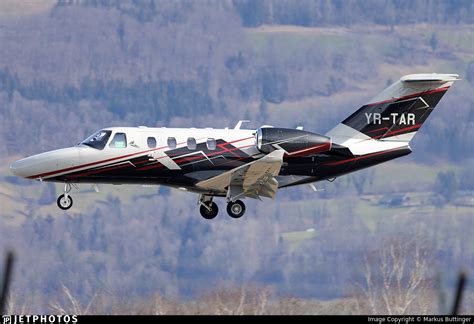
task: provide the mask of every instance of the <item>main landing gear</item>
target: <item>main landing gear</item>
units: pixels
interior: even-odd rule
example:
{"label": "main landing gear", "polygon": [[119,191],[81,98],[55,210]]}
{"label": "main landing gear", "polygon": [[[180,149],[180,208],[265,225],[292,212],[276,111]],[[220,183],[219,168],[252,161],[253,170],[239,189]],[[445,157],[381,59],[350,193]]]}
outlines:
{"label": "main landing gear", "polygon": [[237,200],[234,202],[230,201],[227,205],[227,212],[230,217],[235,218],[239,218],[243,216],[246,210],[245,205],[241,200]]}
{"label": "main landing gear", "polygon": [[73,203],[72,197],[68,194],[71,190],[71,186],[69,183],[65,183],[64,192],[64,194],[62,194],[58,197],[57,202],[58,207],[63,210],[66,210],[72,207]]}
{"label": "main landing gear", "polygon": [[[211,196],[201,195],[198,203],[200,206],[200,213],[202,217],[209,220],[215,218],[218,214],[219,209],[216,203],[212,201],[213,197]],[[245,205],[241,200],[236,200],[235,202],[229,201],[227,205],[227,212],[230,217],[235,218],[239,218],[243,216],[246,210]]]}
{"label": "main landing gear", "polygon": [[200,210],[201,216],[206,219],[211,220],[209,219],[213,219],[217,216],[218,212],[218,207],[216,203],[214,202],[210,202],[209,204],[205,205],[201,205]]}
{"label": "main landing gear", "polygon": [[218,212],[218,207],[216,203],[212,201],[214,197],[210,196],[200,195],[198,203],[200,206],[200,213],[202,217],[209,220],[214,218],[217,216]]}

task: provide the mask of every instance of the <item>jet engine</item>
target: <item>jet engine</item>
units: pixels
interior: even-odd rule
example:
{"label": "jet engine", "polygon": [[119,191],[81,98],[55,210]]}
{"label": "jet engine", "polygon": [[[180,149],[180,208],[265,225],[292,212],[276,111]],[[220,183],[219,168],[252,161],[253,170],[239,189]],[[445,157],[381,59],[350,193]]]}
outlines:
{"label": "jet engine", "polygon": [[262,127],[257,130],[256,138],[257,140],[257,148],[262,152],[267,154],[275,150],[280,149],[286,150],[286,155],[293,156],[301,156],[328,151],[331,149],[332,142],[329,137],[314,133],[297,129],[278,128],[268,127]]}

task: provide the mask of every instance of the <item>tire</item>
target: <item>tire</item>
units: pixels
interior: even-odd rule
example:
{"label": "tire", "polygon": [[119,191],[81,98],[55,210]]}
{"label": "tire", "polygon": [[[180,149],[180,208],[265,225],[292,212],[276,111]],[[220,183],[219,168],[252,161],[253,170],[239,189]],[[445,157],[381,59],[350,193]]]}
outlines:
{"label": "tire", "polygon": [[212,202],[209,204],[210,210],[209,210],[204,206],[201,205],[200,209],[200,213],[202,217],[208,220],[213,219],[218,215],[218,207],[216,203],[214,202]]}
{"label": "tire", "polygon": [[58,207],[63,210],[67,210],[72,207],[73,203],[72,197],[69,194],[67,197],[63,194],[58,197],[57,202]]}
{"label": "tire", "polygon": [[229,202],[227,206],[227,212],[230,217],[235,218],[239,218],[243,216],[245,212],[246,208],[244,203],[240,200],[238,200],[234,202]]}

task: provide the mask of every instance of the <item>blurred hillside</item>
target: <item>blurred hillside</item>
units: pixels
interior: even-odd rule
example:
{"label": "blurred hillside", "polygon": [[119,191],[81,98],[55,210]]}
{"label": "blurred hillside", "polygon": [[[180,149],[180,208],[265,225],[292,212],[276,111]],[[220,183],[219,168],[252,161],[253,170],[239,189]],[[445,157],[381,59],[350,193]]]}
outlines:
{"label": "blurred hillside", "polygon": [[[474,158],[474,6],[472,1],[296,1],[274,0],[248,1],[139,1],[87,0],[50,2],[16,11],[10,5],[0,5],[0,232],[1,248],[14,247],[19,257],[13,290],[17,300],[26,300],[36,309],[45,310],[45,302],[58,294],[63,283],[82,301],[102,290],[119,295],[141,297],[159,293],[168,298],[194,297],[222,283],[272,285],[278,295],[294,295],[305,298],[336,299],[348,296],[351,284],[363,281],[361,259],[385,241],[408,237],[427,246],[434,261],[426,277],[441,276],[448,287],[456,270],[474,266],[474,249],[472,193],[474,189],[472,162]],[[108,126],[134,126],[221,127],[232,126],[240,119],[251,119],[250,128],[266,124],[288,127],[301,126],[322,134],[403,74],[426,72],[459,73],[462,79],[449,91],[411,145],[414,152],[408,157],[317,186],[326,190],[314,194],[308,187],[280,190],[276,201],[248,202],[247,215],[237,222],[222,214],[211,223],[198,216],[195,196],[161,187],[121,186],[101,186],[98,194],[89,186],[82,186],[72,210],[63,213],[54,205],[60,186],[24,181],[10,176],[8,166],[14,159],[52,149],[74,145],[95,130]]]}

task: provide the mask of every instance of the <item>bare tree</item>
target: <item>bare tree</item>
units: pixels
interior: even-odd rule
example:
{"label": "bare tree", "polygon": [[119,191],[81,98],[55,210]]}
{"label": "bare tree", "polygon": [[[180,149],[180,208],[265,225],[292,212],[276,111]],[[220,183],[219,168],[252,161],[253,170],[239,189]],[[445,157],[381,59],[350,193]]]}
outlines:
{"label": "bare tree", "polygon": [[401,315],[411,313],[422,313],[427,312],[430,305],[430,301],[427,297],[429,286],[429,280],[427,275],[428,267],[428,258],[427,251],[415,243],[409,243],[399,241],[383,244],[381,248],[373,253],[365,256],[363,260],[363,281],[356,284],[356,299],[359,312],[363,313],[397,315]]}
{"label": "bare tree", "polygon": [[26,300],[19,302],[19,299],[14,296],[15,295],[10,295],[7,300],[5,312],[5,314],[19,314],[17,315],[33,313],[30,309],[29,304],[30,301]]}
{"label": "bare tree", "polygon": [[61,315],[73,314],[76,315],[91,315],[90,310],[96,296],[95,294],[86,305],[87,306],[82,305],[80,301],[76,298],[64,284],[61,284],[61,289],[64,296],[66,300],[65,303],[60,303],[59,301],[53,302],[48,307],[55,313]]}
{"label": "bare tree", "polygon": [[191,313],[200,314],[227,315],[262,315],[268,313],[268,305],[270,293],[270,289],[268,288],[259,289],[248,286],[243,286],[239,287],[222,287],[214,291],[206,297],[199,301],[196,309]]}

